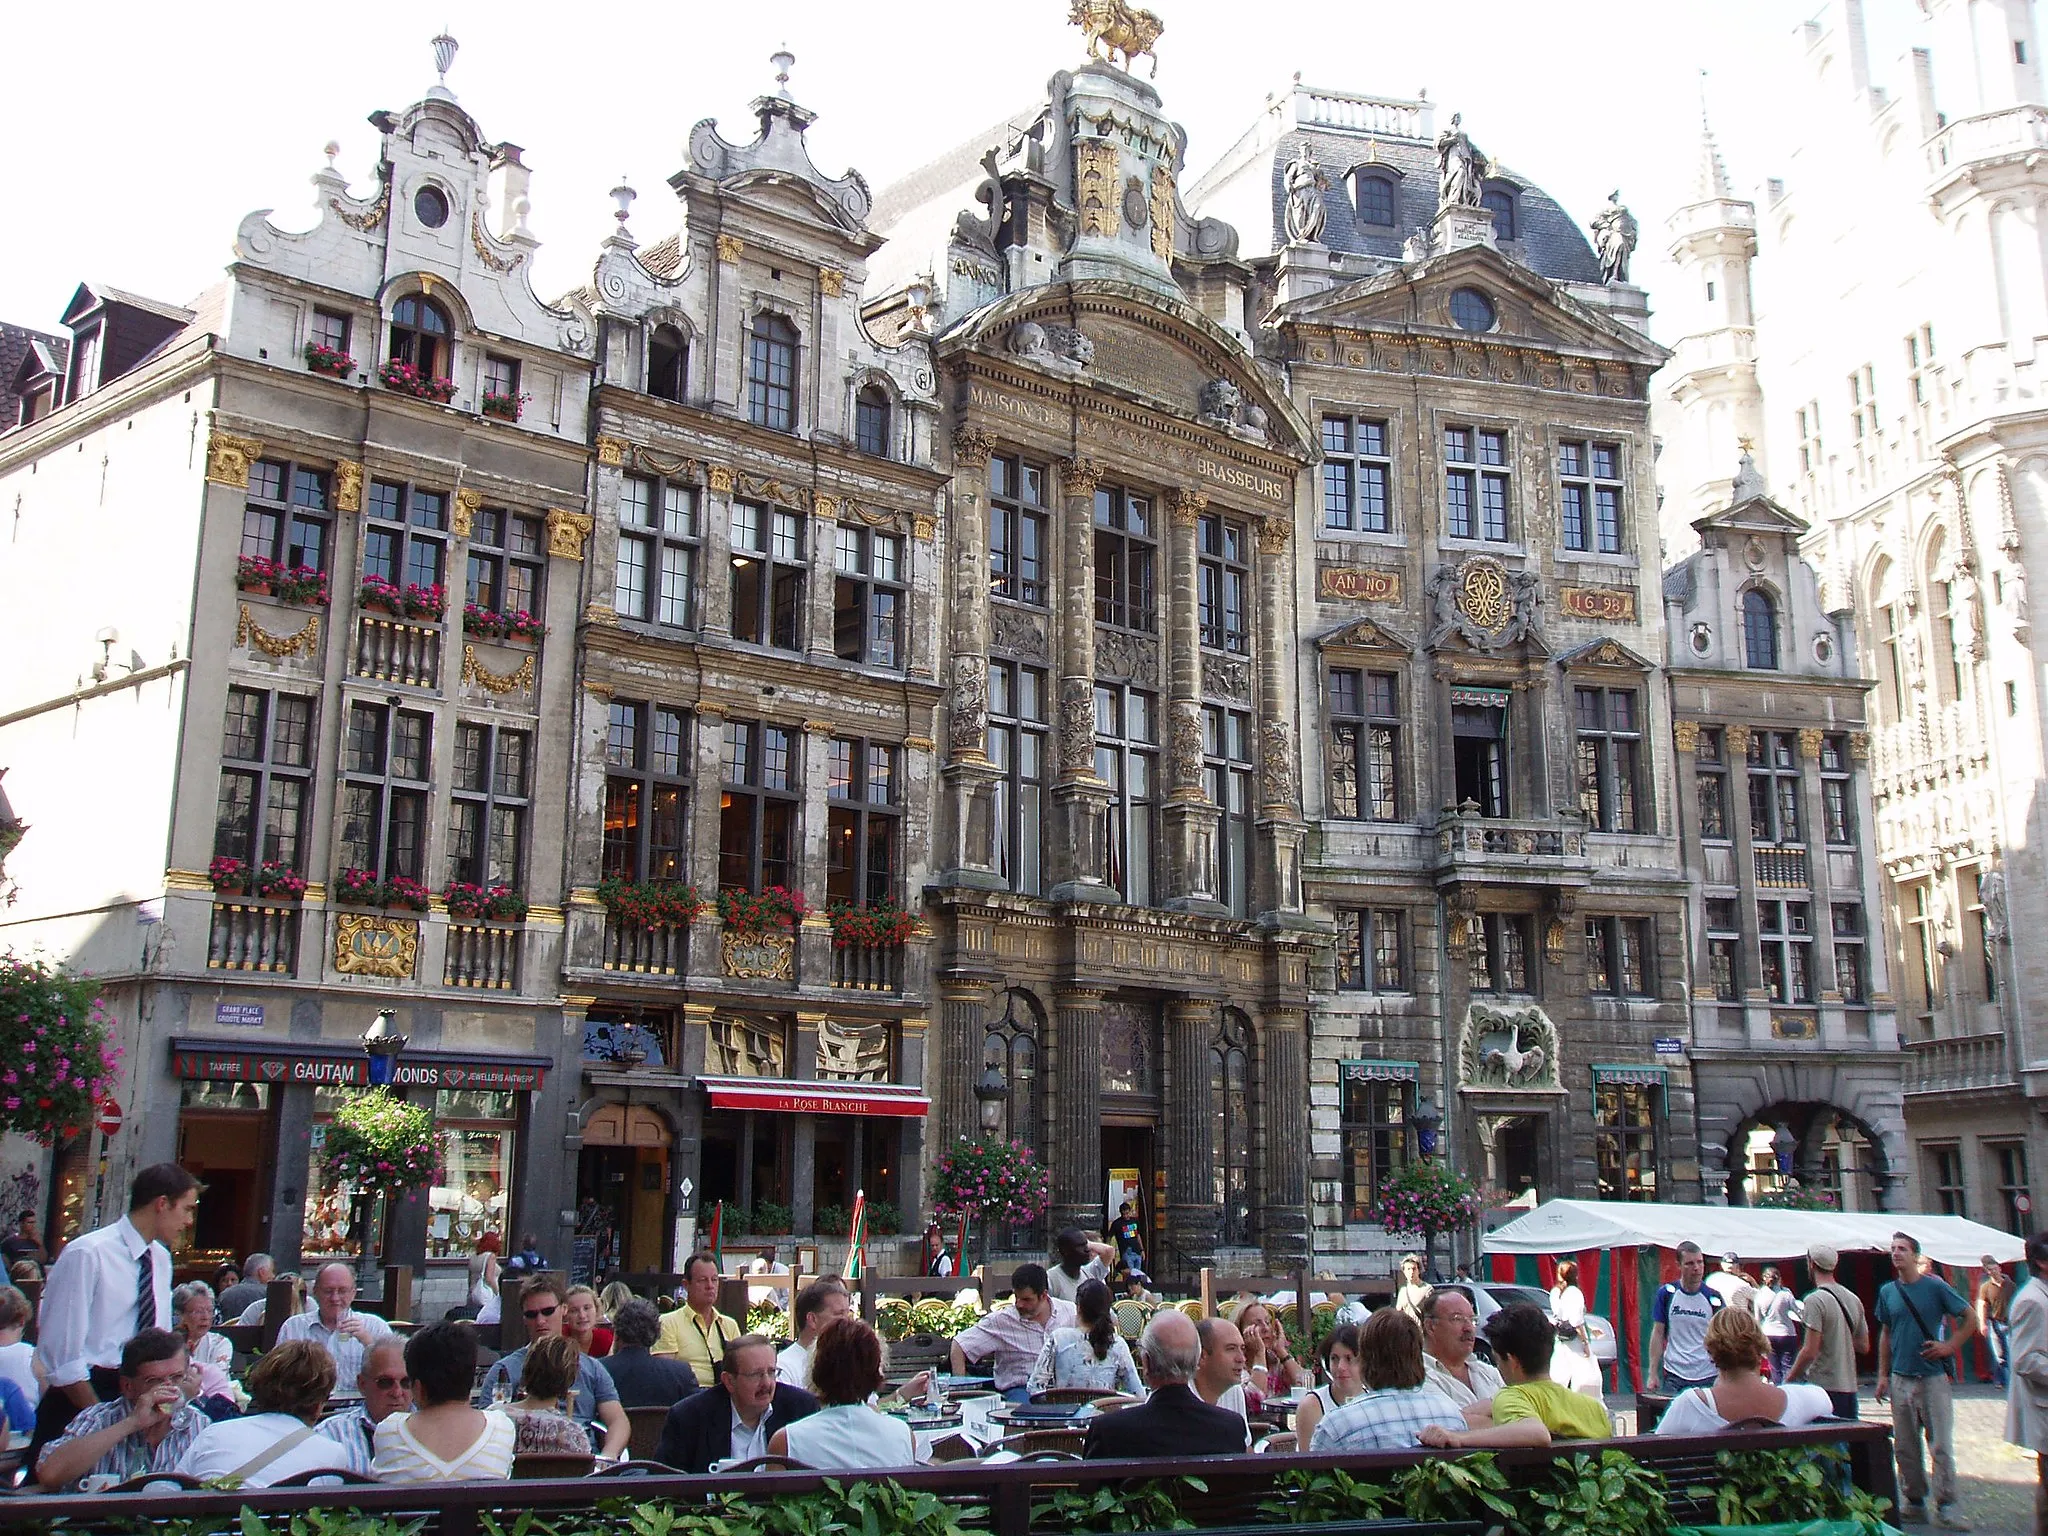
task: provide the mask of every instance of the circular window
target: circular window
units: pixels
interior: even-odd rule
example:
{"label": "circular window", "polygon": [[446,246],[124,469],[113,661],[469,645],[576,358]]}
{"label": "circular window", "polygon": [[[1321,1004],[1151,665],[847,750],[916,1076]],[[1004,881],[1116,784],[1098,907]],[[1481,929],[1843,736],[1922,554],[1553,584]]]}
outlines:
{"label": "circular window", "polygon": [[1705,656],[1709,652],[1712,642],[1712,635],[1710,627],[1703,623],[1697,623],[1692,626],[1690,634],[1690,646],[1697,655]]}
{"label": "circular window", "polygon": [[415,194],[414,203],[415,214],[420,223],[428,228],[438,229],[447,222],[450,212],[450,206],[447,196],[437,187],[427,185],[420,188]]}
{"label": "circular window", "polygon": [[1817,633],[1813,639],[1812,645],[1813,653],[1817,661],[1824,665],[1832,661],[1834,654],[1834,644],[1832,639],[1827,633]]}
{"label": "circular window", "polygon": [[1453,292],[1450,298],[1450,312],[1453,322],[1460,328],[1474,332],[1488,331],[1494,327],[1497,318],[1494,305],[1482,291],[1472,288],[1461,288]]}

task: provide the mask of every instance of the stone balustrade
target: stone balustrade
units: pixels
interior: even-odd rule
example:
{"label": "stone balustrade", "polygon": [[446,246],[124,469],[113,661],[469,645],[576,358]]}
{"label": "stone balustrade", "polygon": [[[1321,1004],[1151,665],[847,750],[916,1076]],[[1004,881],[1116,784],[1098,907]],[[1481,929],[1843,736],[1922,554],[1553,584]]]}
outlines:
{"label": "stone balustrade", "polygon": [[835,988],[887,992],[899,991],[902,984],[903,945],[834,945],[832,952],[832,984]]}
{"label": "stone balustrade", "polygon": [[1331,90],[1297,87],[1295,93],[1295,117],[1301,126],[1323,126],[1401,138],[1434,140],[1434,105],[1426,100],[1368,96]]}
{"label": "stone balustrade", "polygon": [[448,925],[443,973],[444,985],[454,988],[517,991],[519,950],[522,930],[513,925],[452,919]]}
{"label": "stone balustrade", "polygon": [[1997,1032],[1901,1043],[1905,1058],[1904,1089],[1906,1093],[1941,1093],[2009,1087],[2016,1081],[2009,1064],[2005,1035]]}
{"label": "stone balustrade", "polygon": [[2048,110],[2038,105],[2020,105],[1951,122],[1926,142],[1927,172],[1941,184],[1969,165],[1991,159],[2032,154],[2048,147]]}
{"label": "stone balustrade", "polygon": [[288,976],[295,976],[301,908],[298,904],[235,898],[215,901],[209,935],[207,965],[209,969],[252,971]]}
{"label": "stone balustrade", "polygon": [[364,614],[359,616],[351,671],[358,677],[426,689],[440,688],[443,641],[441,628]]}

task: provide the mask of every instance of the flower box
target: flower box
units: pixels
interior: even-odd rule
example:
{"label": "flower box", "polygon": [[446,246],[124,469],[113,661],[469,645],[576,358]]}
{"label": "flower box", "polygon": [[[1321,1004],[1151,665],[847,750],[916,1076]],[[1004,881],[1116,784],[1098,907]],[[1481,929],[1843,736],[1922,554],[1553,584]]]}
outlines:
{"label": "flower box", "polygon": [[382,611],[393,617],[402,617],[405,612],[405,593],[393,583],[381,577],[372,575],[363,577],[359,585],[358,602],[363,609]]}
{"label": "flower box", "polygon": [[446,590],[439,584],[428,586],[415,583],[405,587],[400,599],[405,617],[439,621],[444,617],[446,609]]}
{"label": "flower box", "polygon": [[601,882],[595,892],[598,901],[617,921],[638,926],[688,926],[704,911],[706,903],[693,886],[663,882],[632,883],[614,877]]}
{"label": "flower box", "polygon": [[214,857],[208,868],[208,877],[216,893],[224,895],[239,895],[246,894],[254,877],[245,862],[238,858],[223,855]]}
{"label": "flower box", "polygon": [[532,397],[526,394],[501,394],[486,392],[482,397],[480,409],[483,415],[507,421],[517,422],[522,415],[524,403]]}
{"label": "flower box", "polygon": [[347,867],[334,882],[333,893],[337,901],[349,905],[418,912],[429,911],[432,894],[418,881],[402,876],[382,881],[371,871],[356,867]]}
{"label": "flower box", "polygon": [[528,904],[522,896],[504,884],[487,887],[468,882],[450,881],[441,894],[450,916],[466,920],[520,921],[528,914]]}
{"label": "flower box", "polygon": [[388,390],[415,398],[446,404],[454,397],[456,386],[452,379],[432,377],[409,363],[394,358],[380,367],[379,380]]}
{"label": "flower box", "polygon": [[834,945],[838,948],[901,948],[915,932],[916,917],[890,901],[861,907],[842,902],[830,905],[827,915],[832,927]]}
{"label": "flower box", "polygon": [[337,378],[345,378],[355,369],[355,361],[348,353],[327,347],[317,342],[308,341],[302,351],[310,371]]}
{"label": "flower box", "polygon": [[546,633],[546,626],[524,609],[503,613],[488,609],[474,603],[467,603],[463,611],[462,621],[465,632],[476,637],[510,644],[533,645]]}
{"label": "flower box", "polygon": [[325,573],[312,566],[286,566],[283,562],[263,557],[245,555],[238,558],[236,584],[240,590],[256,595],[268,595],[289,603],[324,606],[328,599],[328,579]]}
{"label": "flower box", "polygon": [[772,886],[758,894],[741,891],[721,890],[716,899],[717,913],[729,932],[753,935],[792,931],[806,914],[808,909],[803,893],[778,886]]}
{"label": "flower box", "polygon": [[268,861],[253,869],[241,859],[224,855],[213,858],[208,869],[208,877],[218,895],[244,896],[252,893],[266,899],[284,901],[302,900],[307,887],[305,879],[287,864]]}

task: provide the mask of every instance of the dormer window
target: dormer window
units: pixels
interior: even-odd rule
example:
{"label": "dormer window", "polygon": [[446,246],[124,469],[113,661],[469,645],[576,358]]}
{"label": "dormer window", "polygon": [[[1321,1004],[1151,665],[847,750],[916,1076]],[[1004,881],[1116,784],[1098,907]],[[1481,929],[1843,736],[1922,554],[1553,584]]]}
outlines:
{"label": "dormer window", "polygon": [[29,387],[21,397],[18,424],[24,426],[48,416],[54,408],[55,387],[53,381],[44,381]]}
{"label": "dormer window", "polygon": [[649,343],[647,374],[647,393],[658,398],[679,402],[684,399],[687,352],[687,344],[680,330],[676,326],[664,324],[654,328]]}
{"label": "dormer window", "polygon": [[393,310],[389,356],[391,360],[408,364],[429,380],[449,377],[452,371],[452,327],[446,313],[433,301],[415,295],[399,299]]}
{"label": "dormer window", "polygon": [[1395,184],[1389,176],[1361,170],[1355,178],[1355,202],[1358,220],[1363,225],[1378,227],[1393,227],[1396,222],[1396,201]]}
{"label": "dormer window", "polygon": [[887,394],[879,385],[870,385],[860,389],[855,402],[855,440],[859,452],[879,457],[889,457],[890,439],[890,406]]}
{"label": "dormer window", "polygon": [[795,430],[795,404],[797,381],[797,335],[791,323],[778,315],[764,314],[755,320],[749,346],[749,412],[752,422],[779,431]]}
{"label": "dormer window", "polygon": [[1482,192],[1481,205],[1492,214],[1496,239],[1510,241],[1517,237],[1515,195],[1503,187],[1489,187]]}
{"label": "dormer window", "polygon": [[98,387],[102,349],[103,331],[101,327],[96,326],[78,335],[77,339],[69,398],[75,400]]}

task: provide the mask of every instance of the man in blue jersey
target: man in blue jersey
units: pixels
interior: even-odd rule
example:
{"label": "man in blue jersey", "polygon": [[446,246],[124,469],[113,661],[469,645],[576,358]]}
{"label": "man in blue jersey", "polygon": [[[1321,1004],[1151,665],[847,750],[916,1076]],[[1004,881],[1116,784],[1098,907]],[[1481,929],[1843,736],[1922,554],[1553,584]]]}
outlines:
{"label": "man in blue jersey", "polygon": [[1718,1374],[1705,1349],[1706,1330],[1714,1314],[1726,1305],[1722,1295],[1705,1283],[1706,1268],[1703,1250],[1690,1240],[1677,1246],[1679,1280],[1660,1285],[1653,1302],[1653,1325],[1649,1345],[1649,1374],[1653,1390],[1673,1395],[1692,1387],[1710,1387]]}

